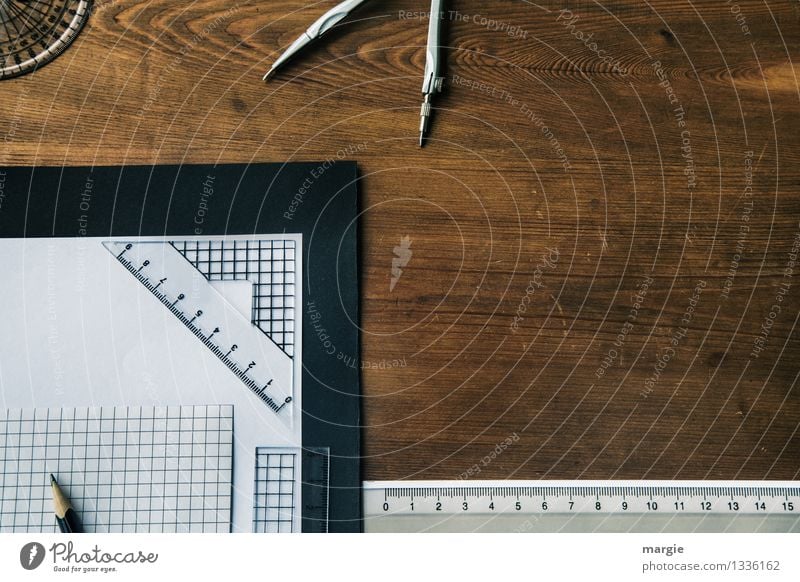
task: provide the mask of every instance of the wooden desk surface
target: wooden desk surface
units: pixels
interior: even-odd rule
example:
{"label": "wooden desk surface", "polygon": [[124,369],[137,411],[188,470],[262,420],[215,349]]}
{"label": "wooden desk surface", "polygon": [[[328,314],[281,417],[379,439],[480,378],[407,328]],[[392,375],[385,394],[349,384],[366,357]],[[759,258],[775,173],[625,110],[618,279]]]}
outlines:
{"label": "wooden desk surface", "polygon": [[554,3],[452,1],[447,16],[448,87],[439,101],[428,148],[416,147],[426,28],[424,0],[374,2],[266,86],[259,79],[280,50],[334,2],[200,0],[195,2],[100,0],[89,26],[65,55],[33,75],[0,83],[0,164],[66,164],[185,163],[357,159],[362,171],[363,372],[365,479],[423,478],[797,478],[800,467],[800,356],[797,327],[800,310],[800,263],[794,264],[800,241],[800,49],[800,3],[788,0],[571,2],[571,15]]}

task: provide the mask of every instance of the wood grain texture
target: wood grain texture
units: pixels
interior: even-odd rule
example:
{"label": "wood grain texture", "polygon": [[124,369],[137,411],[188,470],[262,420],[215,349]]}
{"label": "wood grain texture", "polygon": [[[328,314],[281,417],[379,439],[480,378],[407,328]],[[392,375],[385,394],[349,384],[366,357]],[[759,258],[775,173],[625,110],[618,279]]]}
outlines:
{"label": "wood grain texture", "polygon": [[[423,0],[373,2],[265,86],[259,79],[283,47],[334,2],[110,0],[99,3],[89,25],[68,53],[33,75],[0,84],[0,164],[89,164],[255,162],[357,158],[361,168],[365,479],[456,478],[468,472],[484,478],[701,478],[795,479],[800,471],[800,350],[800,264],[787,276],[800,231],[800,4],[795,0],[571,2],[572,20],[558,3],[453,1],[446,28],[449,83],[437,109],[428,148],[415,147],[427,22],[401,13],[426,10]],[[402,238],[409,237],[413,255],[391,291],[393,255]],[[494,458],[495,445],[515,433],[520,439]],[[635,317],[630,313],[643,280],[650,282]],[[765,322],[770,326],[760,355],[751,356]],[[686,148],[697,183],[688,185]],[[729,294],[723,293],[733,260],[736,266]],[[650,392],[645,389],[667,354]],[[685,128],[674,113],[681,106]]]}

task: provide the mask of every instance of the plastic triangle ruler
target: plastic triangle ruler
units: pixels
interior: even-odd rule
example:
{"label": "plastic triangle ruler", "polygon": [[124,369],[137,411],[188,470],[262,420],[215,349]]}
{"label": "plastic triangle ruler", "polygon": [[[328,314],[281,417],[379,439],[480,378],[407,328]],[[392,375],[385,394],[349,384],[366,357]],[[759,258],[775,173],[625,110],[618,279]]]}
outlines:
{"label": "plastic triangle ruler", "polygon": [[294,240],[223,240],[164,242],[110,241],[102,243],[124,269],[175,317],[230,370],[234,376],[286,422],[290,422],[293,394],[294,296],[295,255]]}

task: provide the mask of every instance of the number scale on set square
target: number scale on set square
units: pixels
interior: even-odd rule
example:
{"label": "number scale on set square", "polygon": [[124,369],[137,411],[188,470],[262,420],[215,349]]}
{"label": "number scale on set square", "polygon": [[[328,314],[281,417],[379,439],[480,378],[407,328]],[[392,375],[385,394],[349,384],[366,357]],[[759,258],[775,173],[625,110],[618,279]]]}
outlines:
{"label": "number scale on set square", "polygon": [[[449,521],[473,518],[469,527],[478,527],[477,517],[488,523],[494,516],[508,524],[511,531],[520,531],[519,525],[546,521],[557,516],[563,526],[569,520],[585,520],[595,516],[594,525],[609,519],[629,519],[631,524],[642,520],[643,516],[653,516],[666,523],[678,516],[693,516],[700,520],[707,516],[718,518],[757,518],[761,521],[778,517],[788,519],[791,527],[800,526],[800,482],[715,481],[515,481],[401,481],[364,483],[364,513],[368,532],[372,523],[376,531],[380,531],[382,520],[398,522],[416,520],[414,531],[423,531]],[[460,531],[455,524],[452,530]]]}
{"label": "number scale on set square", "polygon": [[105,242],[105,246],[125,269],[132,275],[198,339],[246,386],[272,410],[289,422],[288,408],[292,400],[292,359],[264,333],[230,304],[174,246],[168,243]]}

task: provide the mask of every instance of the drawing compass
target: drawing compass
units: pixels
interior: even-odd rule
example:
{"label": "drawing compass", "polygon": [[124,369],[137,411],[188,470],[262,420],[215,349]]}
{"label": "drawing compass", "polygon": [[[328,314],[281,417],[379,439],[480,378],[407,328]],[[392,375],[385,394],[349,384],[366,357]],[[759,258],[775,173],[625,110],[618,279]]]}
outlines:
{"label": "drawing compass", "polygon": [[[441,76],[441,62],[440,58],[441,44],[441,25],[444,14],[443,9],[443,0],[431,0],[431,8],[429,14],[429,24],[426,54],[426,64],[422,89],[423,101],[420,113],[420,124],[419,143],[420,147],[424,146],[433,110],[433,99],[435,95],[443,91],[445,78]],[[367,0],[345,0],[331,9],[316,21],[287,48],[273,64],[269,71],[263,77],[266,82],[275,75],[276,71],[313,41],[323,36],[350,14],[354,10],[362,5]]]}
{"label": "drawing compass", "polygon": [[89,17],[93,0],[0,0],[0,80],[11,78],[31,72],[53,60],[62,53],[79,34]]}

